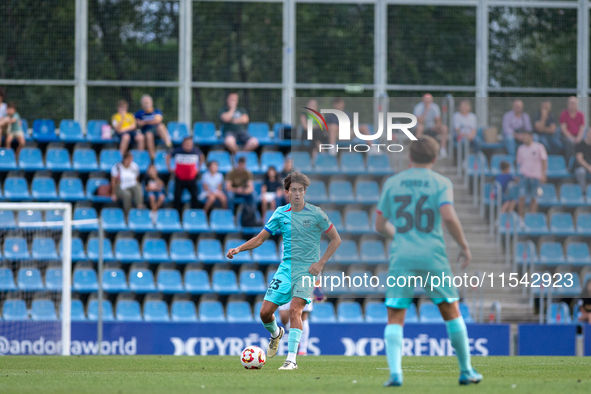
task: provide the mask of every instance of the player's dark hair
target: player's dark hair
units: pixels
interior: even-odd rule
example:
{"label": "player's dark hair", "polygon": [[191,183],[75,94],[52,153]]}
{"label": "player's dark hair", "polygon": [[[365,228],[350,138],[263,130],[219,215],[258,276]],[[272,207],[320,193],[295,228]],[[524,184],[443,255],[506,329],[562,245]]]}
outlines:
{"label": "player's dark hair", "polygon": [[419,164],[427,164],[432,162],[437,156],[439,148],[439,144],[433,137],[427,136],[423,136],[412,142],[410,146],[410,157],[412,162]]}
{"label": "player's dark hair", "polygon": [[292,182],[295,183],[299,183],[303,185],[305,191],[310,184],[311,183],[309,179],[306,175],[296,171],[289,174],[287,176],[284,180],[284,189],[288,191],[290,187]]}
{"label": "player's dark hair", "polygon": [[500,163],[500,167],[501,171],[505,171],[509,169],[510,169],[510,165],[507,161],[503,161]]}

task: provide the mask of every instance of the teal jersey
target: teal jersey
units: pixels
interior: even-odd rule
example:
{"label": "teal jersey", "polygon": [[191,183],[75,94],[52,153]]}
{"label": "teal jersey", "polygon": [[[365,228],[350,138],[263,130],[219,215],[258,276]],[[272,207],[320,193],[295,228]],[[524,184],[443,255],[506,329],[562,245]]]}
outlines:
{"label": "teal jersey", "polygon": [[453,204],[453,186],[449,179],[429,169],[421,168],[411,168],[389,178],[384,185],[377,208],[378,212],[393,223],[396,229],[396,233],[391,246],[390,261],[398,267],[418,268],[418,266],[429,267],[446,267],[448,263],[441,219],[439,208],[446,204]]}
{"label": "teal jersey", "polygon": [[319,208],[311,204],[305,203],[304,208],[298,212],[293,212],[290,204],[277,208],[265,226],[265,230],[274,236],[279,230],[283,237],[283,247],[282,266],[287,265],[291,267],[300,267],[306,271],[309,266],[319,260],[320,256],[320,241],[322,233],[330,230],[332,224],[324,212]]}

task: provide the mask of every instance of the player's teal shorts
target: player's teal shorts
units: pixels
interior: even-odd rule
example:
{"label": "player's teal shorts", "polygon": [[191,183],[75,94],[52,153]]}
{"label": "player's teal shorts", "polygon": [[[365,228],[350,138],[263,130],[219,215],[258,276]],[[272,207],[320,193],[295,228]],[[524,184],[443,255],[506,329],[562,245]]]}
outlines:
{"label": "player's teal shorts", "polygon": [[[280,265],[271,282],[267,290],[264,300],[271,302],[279,306],[289,303],[293,297],[303,298],[307,304],[311,304],[313,296],[314,283],[310,274],[304,273],[293,277],[289,269],[282,269],[282,265]],[[303,279],[306,275],[311,279]],[[309,287],[308,283],[312,283]]]}

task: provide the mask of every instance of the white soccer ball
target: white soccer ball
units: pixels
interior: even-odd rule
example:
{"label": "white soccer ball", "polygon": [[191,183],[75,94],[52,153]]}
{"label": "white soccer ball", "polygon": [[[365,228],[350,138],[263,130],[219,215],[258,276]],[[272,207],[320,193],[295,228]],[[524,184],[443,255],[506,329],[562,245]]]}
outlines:
{"label": "white soccer ball", "polygon": [[264,352],[260,347],[254,346],[248,346],[242,351],[241,356],[241,362],[245,369],[261,369],[264,365],[266,361],[266,356]]}

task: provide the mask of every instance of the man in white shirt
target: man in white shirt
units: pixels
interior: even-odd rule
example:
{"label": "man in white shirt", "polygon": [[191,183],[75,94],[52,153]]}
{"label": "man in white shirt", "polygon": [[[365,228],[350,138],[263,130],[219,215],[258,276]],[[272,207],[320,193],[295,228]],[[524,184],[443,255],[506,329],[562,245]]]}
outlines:
{"label": "man in white shirt", "polygon": [[417,117],[416,136],[418,139],[424,134],[428,135],[436,139],[440,142],[440,150],[439,157],[443,158],[447,157],[447,153],[446,149],[448,138],[448,127],[442,123],[441,116],[441,112],[439,106],[433,102],[433,96],[428,93],[423,96],[423,100],[414,107],[413,114]]}
{"label": "man in white shirt", "polygon": [[482,140],[477,134],[477,119],[475,114],[471,112],[471,103],[467,100],[462,100],[459,105],[459,111],[455,113],[452,118],[453,127],[457,137],[466,138],[470,141],[472,148],[476,151],[481,151]]}
{"label": "man in white shirt", "polygon": [[111,171],[111,197],[114,202],[122,199],[124,211],[127,213],[132,208],[132,201],[135,201],[137,208],[144,208],[144,201],[143,190],[139,181],[139,177],[140,173],[138,165],[133,160],[133,155],[128,151],[124,156],[122,161],[114,165]]}

